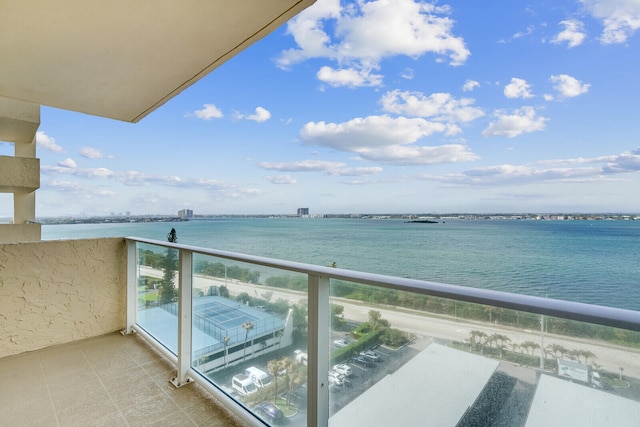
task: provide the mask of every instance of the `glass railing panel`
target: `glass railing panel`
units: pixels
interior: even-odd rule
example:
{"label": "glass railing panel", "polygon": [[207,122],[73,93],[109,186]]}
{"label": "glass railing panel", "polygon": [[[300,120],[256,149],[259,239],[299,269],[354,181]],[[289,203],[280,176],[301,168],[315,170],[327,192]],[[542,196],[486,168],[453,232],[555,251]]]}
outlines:
{"label": "glass railing panel", "polygon": [[179,281],[178,268],[178,250],[161,246],[144,243],[137,243],[137,274],[137,308],[136,323],[152,335],[164,346],[176,355],[178,350],[178,285]]}
{"label": "glass railing panel", "polygon": [[193,299],[192,360],[193,367],[204,375],[251,411],[268,423],[295,425],[306,425],[307,341],[307,276],[201,254],[194,254]]}
{"label": "glass railing panel", "polygon": [[640,416],[640,333],[506,309],[332,280],[331,285],[331,339],[329,385],[331,427],[361,425],[439,425],[456,426],[489,425],[531,426],[568,425],[634,425]]}

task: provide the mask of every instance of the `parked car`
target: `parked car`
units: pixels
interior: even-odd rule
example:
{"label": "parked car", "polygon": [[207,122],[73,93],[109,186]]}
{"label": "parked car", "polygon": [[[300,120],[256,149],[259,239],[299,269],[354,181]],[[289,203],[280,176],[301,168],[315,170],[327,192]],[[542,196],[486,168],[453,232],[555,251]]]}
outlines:
{"label": "parked car", "polygon": [[254,393],[258,391],[258,389],[251,379],[247,376],[243,374],[237,374],[232,379],[232,388],[242,396],[247,396]]}
{"label": "parked car", "polygon": [[363,351],[359,353],[361,357],[362,356],[365,357],[375,362],[377,362],[381,360],[377,353],[373,351],[369,350],[365,351]]}
{"label": "parked car", "polygon": [[346,364],[338,364],[333,366],[333,370],[349,378],[352,374],[352,370],[350,366]]}
{"label": "parked car", "polygon": [[273,377],[269,374],[253,366],[246,368],[244,374],[251,379],[258,389],[268,386],[272,383]]}
{"label": "parked car", "polygon": [[351,362],[363,367],[368,368],[372,367],[373,366],[373,362],[363,356],[355,356],[351,358]]}
{"label": "parked car", "polygon": [[329,383],[333,382],[338,385],[342,385],[344,383],[345,375],[338,373],[340,372],[333,371],[329,371]]}
{"label": "parked car", "polygon": [[342,339],[336,339],[338,340],[334,340],[334,342],[333,342],[335,346],[340,348],[345,347],[349,344],[348,343],[346,340]]}
{"label": "parked car", "polygon": [[303,352],[303,351],[298,349],[294,351],[295,360],[300,364],[305,365],[305,367],[308,363],[308,358],[307,353]]}
{"label": "parked car", "polygon": [[257,408],[257,412],[263,415],[267,418],[272,422],[276,422],[282,419],[284,416],[283,412],[274,404],[270,402],[264,402],[259,404]]}

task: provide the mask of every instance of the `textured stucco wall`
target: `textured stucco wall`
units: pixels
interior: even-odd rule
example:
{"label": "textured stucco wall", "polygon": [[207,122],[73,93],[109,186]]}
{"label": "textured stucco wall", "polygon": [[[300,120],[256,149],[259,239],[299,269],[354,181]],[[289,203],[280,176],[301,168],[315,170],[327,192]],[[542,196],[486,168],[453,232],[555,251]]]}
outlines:
{"label": "textured stucco wall", "polygon": [[35,223],[33,224],[0,224],[0,244],[14,242],[26,242],[41,241],[41,224]]}
{"label": "textured stucco wall", "polygon": [[26,243],[0,244],[0,357],[16,354],[45,347],[112,332],[124,328],[126,320],[126,242],[121,238],[68,240]]}
{"label": "textured stucco wall", "polygon": [[30,192],[40,188],[40,159],[34,158],[4,156],[0,156],[0,191],[5,193],[12,192]]}

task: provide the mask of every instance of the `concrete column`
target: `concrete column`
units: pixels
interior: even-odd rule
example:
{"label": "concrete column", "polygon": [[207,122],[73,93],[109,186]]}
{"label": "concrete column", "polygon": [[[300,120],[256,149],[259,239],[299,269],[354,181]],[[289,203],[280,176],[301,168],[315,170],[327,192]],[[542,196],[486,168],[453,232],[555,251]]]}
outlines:
{"label": "concrete column", "polygon": [[14,193],[14,224],[27,224],[35,222],[35,209],[36,195],[35,191],[27,193]]}
{"label": "concrete column", "polygon": [[16,141],[15,144],[14,151],[15,157],[21,157],[36,158],[36,139],[35,134],[30,141],[23,141],[25,142]]}
{"label": "concrete column", "polygon": [[35,224],[35,207],[36,197],[35,192],[40,182],[40,170],[39,161],[36,157],[36,133],[40,123],[40,106],[36,104],[0,97],[0,140],[14,143],[14,158],[6,158],[2,159],[4,167],[0,174],[0,192],[13,193],[14,211],[13,225],[10,230],[4,230],[2,239],[9,241],[32,241],[41,239],[41,229],[39,224]]}

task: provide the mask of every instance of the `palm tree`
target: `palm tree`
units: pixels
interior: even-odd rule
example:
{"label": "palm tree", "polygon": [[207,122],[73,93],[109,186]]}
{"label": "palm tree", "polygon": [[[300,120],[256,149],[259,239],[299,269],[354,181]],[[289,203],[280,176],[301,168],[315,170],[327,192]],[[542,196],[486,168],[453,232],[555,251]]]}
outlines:
{"label": "palm tree", "polygon": [[562,357],[566,354],[568,350],[563,346],[559,344],[549,344],[546,348],[547,352],[553,354],[556,359]]}
{"label": "palm tree", "polygon": [[492,336],[492,340],[496,343],[496,346],[499,351],[499,357],[502,358],[503,352],[507,347],[507,343],[511,341],[510,338],[505,335],[496,333],[495,332]]}
{"label": "palm tree", "polygon": [[226,368],[227,364],[227,348],[230,338],[229,336],[225,336],[223,339],[224,349],[224,365]]}
{"label": "palm tree", "polygon": [[[536,349],[540,347],[540,345],[534,342],[530,341],[526,341],[521,344],[521,347],[523,347],[527,349],[527,354],[528,354],[532,356],[534,355],[535,348]],[[530,349],[530,353],[529,351]]]}
{"label": "palm tree", "polygon": [[495,340],[496,340],[497,344],[501,346],[506,344],[511,341],[510,338],[505,335],[496,333],[496,334],[493,335]]}
{"label": "palm tree", "polygon": [[472,347],[472,350],[475,346],[477,348],[478,345],[482,344],[483,339],[487,338],[487,334],[481,331],[477,330],[472,330],[470,333],[471,337],[470,338],[470,343]]}
{"label": "palm tree", "polygon": [[282,360],[275,359],[268,361],[267,366],[269,372],[274,378],[274,404],[276,404],[278,393],[278,382],[279,374],[282,370],[282,364],[283,366]]}
{"label": "palm tree", "polygon": [[521,350],[519,351],[522,352],[521,346],[519,344],[511,342],[513,343],[510,344],[512,348],[512,352],[515,353],[516,353],[517,350]]}
{"label": "palm tree", "polygon": [[254,328],[254,324],[251,322],[247,321],[242,324],[242,328],[245,329],[245,339],[244,346],[243,361],[246,360],[246,346],[248,338],[249,331]]}
{"label": "palm tree", "polygon": [[588,365],[588,359],[591,358],[596,358],[595,354],[588,350],[579,350],[575,352],[579,360],[580,357],[584,357],[584,364],[587,365]]}
{"label": "palm tree", "polygon": [[304,383],[307,379],[307,368],[304,364],[300,363],[293,363],[291,367],[291,374],[289,374],[289,387],[287,397],[287,405],[290,409],[291,405],[291,395],[293,390]]}

